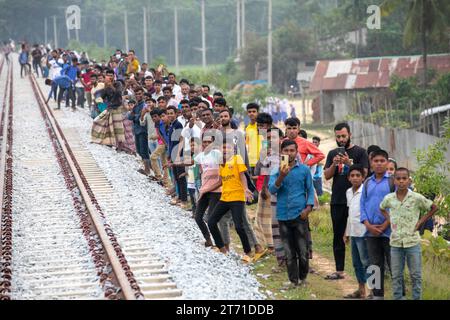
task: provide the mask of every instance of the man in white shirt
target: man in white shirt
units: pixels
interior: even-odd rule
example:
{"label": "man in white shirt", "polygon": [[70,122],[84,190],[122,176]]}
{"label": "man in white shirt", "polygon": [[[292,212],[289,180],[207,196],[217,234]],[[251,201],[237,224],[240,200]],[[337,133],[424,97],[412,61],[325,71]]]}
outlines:
{"label": "man in white shirt", "polygon": [[190,142],[192,138],[198,139],[199,143],[201,140],[201,130],[199,126],[195,123],[195,119],[192,116],[191,108],[188,100],[181,100],[181,106],[182,116],[178,117],[178,121],[183,125],[183,129],[181,134],[179,146],[179,152],[181,152],[181,148],[183,149],[183,153],[185,160],[190,160],[187,162],[191,162],[191,159],[185,159],[191,155],[190,148]]}
{"label": "man in white shirt", "polygon": [[54,49],[51,53],[52,59],[51,58],[48,62],[50,65],[50,77],[53,81],[57,76],[60,76],[61,74],[62,67],[61,66],[63,62],[61,59],[61,65],[58,60],[60,59],[57,51],[55,50]]}
{"label": "man in white shirt", "polygon": [[176,75],[173,73],[169,73],[168,76],[168,83],[171,85],[172,89],[172,94],[176,96],[182,95],[181,94],[181,88],[176,82]]}

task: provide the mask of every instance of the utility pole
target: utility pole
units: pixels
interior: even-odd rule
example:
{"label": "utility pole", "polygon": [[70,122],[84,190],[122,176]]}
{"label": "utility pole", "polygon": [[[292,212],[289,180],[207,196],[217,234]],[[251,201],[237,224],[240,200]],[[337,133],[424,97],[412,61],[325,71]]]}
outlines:
{"label": "utility pole", "polygon": [[44,22],[44,32],[45,46],[47,46],[48,42],[48,22],[47,17],[45,17]]}
{"label": "utility pole", "polygon": [[272,53],[272,0],[268,0],[268,84],[269,88],[272,87],[273,83],[273,73],[272,66],[273,68],[272,61],[273,60]]}
{"label": "utility pole", "polygon": [[236,22],[237,40],[237,54],[238,58],[240,56],[241,44],[241,30],[240,26],[241,14],[241,9],[240,0],[236,0],[237,6],[236,4],[237,13]]}
{"label": "utility pole", "polygon": [[245,1],[247,0],[241,0],[241,38],[241,47],[242,49],[245,48],[245,37],[246,28],[245,20],[246,22],[245,7]]}
{"label": "utility pole", "polygon": [[148,62],[148,56],[147,37],[147,11],[145,7],[143,9],[143,36],[144,56],[144,60],[147,64]]}
{"label": "utility pole", "polygon": [[106,12],[103,12],[103,47],[106,48],[107,48],[107,35],[106,18]]}
{"label": "utility pole", "polygon": [[129,50],[129,46],[128,29],[128,20],[127,11],[125,11],[124,14],[124,20],[125,36],[125,48],[128,53]]}
{"label": "utility pole", "polygon": [[205,20],[205,0],[201,0],[201,19],[202,39],[202,65],[203,69],[206,69],[207,64],[206,57],[206,39]]}
{"label": "utility pole", "polygon": [[175,66],[176,72],[178,75],[179,71],[179,56],[178,37],[178,11],[176,5],[174,8],[174,27],[175,53]]}
{"label": "utility pole", "polygon": [[[148,38],[148,48],[149,60],[152,60],[152,54],[151,37],[149,33]],[[148,30],[150,30],[151,20],[150,11],[150,7],[147,7],[147,26]],[[150,63],[150,61],[148,61],[146,62]]]}
{"label": "utility pole", "polygon": [[68,41],[69,43],[71,39],[70,34],[70,30],[68,26],[67,27],[67,23],[66,22],[67,36]]}
{"label": "utility pole", "polygon": [[57,49],[58,47],[57,29],[56,18],[56,16],[53,16],[53,20],[54,34],[54,44],[55,48],[53,49]]}

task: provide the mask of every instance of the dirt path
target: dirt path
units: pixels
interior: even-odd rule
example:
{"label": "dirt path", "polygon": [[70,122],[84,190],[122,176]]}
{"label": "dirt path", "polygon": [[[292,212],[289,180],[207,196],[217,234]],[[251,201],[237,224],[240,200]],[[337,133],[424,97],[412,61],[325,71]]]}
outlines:
{"label": "dirt path", "polygon": [[[313,254],[312,265],[313,269],[321,276],[324,277],[329,274],[335,272],[335,267],[334,262],[329,259],[322,256],[314,252]],[[358,286],[356,279],[346,273],[345,279],[339,280],[329,280],[334,282],[340,289],[342,293],[342,297],[355,291]]]}

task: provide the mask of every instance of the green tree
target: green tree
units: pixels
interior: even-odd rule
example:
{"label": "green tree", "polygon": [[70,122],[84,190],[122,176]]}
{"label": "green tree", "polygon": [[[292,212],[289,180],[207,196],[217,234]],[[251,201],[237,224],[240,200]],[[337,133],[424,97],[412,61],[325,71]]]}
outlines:
{"label": "green tree", "polygon": [[415,153],[419,167],[414,173],[413,176],[415,189],[420,193],[430,198],[435,197],[435,203],[439,206],[439,210],[437,214],[443,216],[448,220],[450,209],[450,163],[446,157],[446,153],[450,142],[450,117],[447,117],[444,122],[443,129],[443,135],[437,142],[431,145],[425,150],[416,150]]}
{"label": "green tree", "polygon": [[[445,33],[448,22],[449,5],[447,0],[408,0],[409,7],[407,13],[407,18],[404,30],[404,46],[407,47],[412,45],[418,38],[420,35],[424,68],[423,77],[423,84],[425,88],[428,84],[427,71],[428,69],[427,60],[429,40],[432,39],[438,40],[445,39]],[[386,16],[389,15],[403,4],[404,0],[385,0],[382,5],[382,15]]]}

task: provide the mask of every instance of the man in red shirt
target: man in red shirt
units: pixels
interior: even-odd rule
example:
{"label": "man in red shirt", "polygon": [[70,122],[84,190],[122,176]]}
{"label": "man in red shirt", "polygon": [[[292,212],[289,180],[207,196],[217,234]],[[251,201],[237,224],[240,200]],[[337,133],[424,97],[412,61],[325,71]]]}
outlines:
{"label": "man in red shirt", "polygon": [[95,73],[90,69],[87,61],[83,61],[81,65],[81,82],[84,86],[85,98],[87,102],[90,111],[93,104],[92,105],[92,100],[91,89],[92,91],[91,75]]}
{"label": "man in red shirt", "polygon": [[300,120],[297,118],[289,118],[285,121],[286,131],[286,139],[295,141],[298,147],[298,152],[300,156],[302,162],[309,167],[311,167],[317,164],[324,159],[325,159],[325,155],[311,142],[299,136],[300,124]]}

